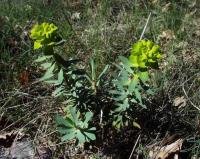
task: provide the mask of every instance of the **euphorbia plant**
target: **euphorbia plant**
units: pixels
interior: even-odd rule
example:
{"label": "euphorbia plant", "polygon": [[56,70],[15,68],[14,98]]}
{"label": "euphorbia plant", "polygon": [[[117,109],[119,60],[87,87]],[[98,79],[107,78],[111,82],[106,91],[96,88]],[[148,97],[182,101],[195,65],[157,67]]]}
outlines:
{"label": "euphorbia plant", "polygon": [[114,86],[115,86],[115,90],[110,91],[113,95],[115,102],[115,108],[113,114],[114,117],[113,124],[115,126],[118,128],[122,127],[121,126],[129,124],[131,117],[134,122],[134,117],[128,115],[131,111],[131,110],[135,111],[133,105],[139,104],[142,108],[146,108],[146,107],[142,100],[142,93],[152,93],[152,92],[148,84],[149,79],[149,75],[148,70],[151,68],[158,68],[158,61],[161,57],[160,47],[149,40],[139,40],[139,41],[134,44],[133,44],[129,58],[128,58],[121,56],[119,58],[121,62],[121,64],[116,66],[119,68],[119,73],[118,78],[113,80]]}
{"label": "euphorbia plant", "polygon": [[[82,70],[76,65],[80,60],[75,59],[71,59],[65,60],[61,55],[54,51],[54,47],[56,47],[66,41],[61,39],[58,31],[58,27],[53,24],[46,23],[38,24],[33,26],[30,37],[34,40],[34,50],[41,49],[44,54],[35,61],[41,63],[41,65],[46,71],[44,75],[40,80],[50,84],[54,85],[56,88],[52,95],[57,96],[63,95],[69,107],[65,111],[67,116],[63,117],[57,114],[56,121],[59,132],[64,135],[61,139],[66,140],[76,139],[78,144],[88,141],[93,140],[96,138],[94,133],[95,127],[91,127],[90,124],[93,116],[92,109],[95,113],[95,109],[90,106],[92,102],[93,98],[92,99],[93,94],[96,95],[99,84],[103,75],[107,69],[105,68],[102,73],[98,77],[96,80],[95,75],[95,70],[93,62],[90,65],[92,69],[92,75],[90,76],[87,71]],[[68,102],[71,101],[71,103]]]}
{"label": "euphorbia plant", "polygon": [[[148,72],[149,68],[158,68],[158,61],[161,57],[159,46],[148,40],[141,40],[135,43],[132,47],[131,53],[128,58],[121,56],[119,57],[121,64],[117,65],[117,76],[113,76],[112,80],[105,80],[104,78],[109,68],[108,64],[98,75],[97,70],[97,66],[94,60],[90,58],[89,69],[87,70],[80,69],[76,64],[81,60],[73,59],[65,59],[59,54],[54,51],[54,48],[66,41],[59,36],[58,27],[53,24],[45,23],[41,24],[37,24],[32,28],[30,37],[34,40],[34,49],[42,49],[44,54],[35,61],[39,62],[46,72],[40,80],[46,82],[55,86],[56,88],[52,95],[57,96],[63,95],[68,105],[63,116],[59,115],[56,116],[56,122],[58,127],[58,131],[63,135],[62,140],[69,140],[76,139],[78,143],[84,143],[84,142],[96,139],[95,133],[96,127],[93,125],[99,125],[102,129],[102,125],[112,122],[115,127],[120,128],[121,126],[129,124],[129,122],[134,122],[134,117],[130,116],[129,111],[134,111],[133,105],[141,105],[143,109],[146,107],[142,99],[142,93],[146,93],[150,92],[148,84],[149,77]],[[114,100],[114,106],[108,109],[105,105],[107,99],[113,103]],[[102,121],[103,117],[106,113],[107,121]],[[96,120],[99,116],[100,120]],[[97,124],[96,121],[100,122]]]}

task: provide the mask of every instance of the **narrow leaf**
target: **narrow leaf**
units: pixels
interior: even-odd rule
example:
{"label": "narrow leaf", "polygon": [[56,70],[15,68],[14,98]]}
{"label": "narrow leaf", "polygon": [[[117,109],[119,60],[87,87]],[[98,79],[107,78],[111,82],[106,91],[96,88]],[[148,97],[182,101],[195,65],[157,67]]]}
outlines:
{"label": "narrow leaf", "polygon": [[84,132],[87,137],[91,140],[96,140],[96,138],[95,134],[87,132]]}
{"label": "narrow leaf", "polygon": [[133,70],[131,68],[131,64],[129,60],[125,57],[123,56],[119,56],[119,58],[122,62],[124,67],[125,67],[126,71],[127,71],[132,74],[133,72]]}
{"label": "narrow leaf", "polygon": [[136,98],[140,101],[138,102],[142,103],[141,94],[138,90],[139,89],[135,89],[134,91]]}
{"label": "narrow leaf", "polygon": [[52,77],[53,77],[53,71],[55,67],[55,62],[46,72],[42,78],[40,78],[40,81],[43,81],[48,79]]}
{"label": "narrow leaf", "polygon": [[56,121],[57,125],[63,125],[67,127],[73,127],[74,125],[73,121],[69,118],[64,119],[63,117],[57,114],[56,117]]}
{"label": "narrow leaf", "polygon": [[84,123],[88,123],[88,121],[90,121],[93,115],[93,113],[91,112],[87,112],[85,115],[85,119]]}
{"label": "narrow leaf", "polygon": [[78,144],[81,144],[85,142],[86,138],[85,137],[80,130],[77,130],[77,134],[76,135],[79,141],[78,140]]}
{"label": "narrow leaf", "polygon": [[97,129],[94,127],[87,129],[90,131],[95,131]]}
{"label": "narrow leaf", "polygon": [[70,110],[70,114],[71,114],[73,119],[76,124],[78,123],[78,118],[76,112],[76,108],[75,107],[71,107]]}
{"label": "narrow leaf", "polygon": [[96,67],[93,59],[91,57],[90,61],[90,65],[92,74],[92,80],[94,81],[96,78]]}
{"label": "narrow leaf", "polygon": [[58,132],[62,134],[66,134],[73,133],[74,132],[74,128],[69,128],[71,127],[66,128],[65,126],[65,128],[61,127],[58,127]]}
{"label": "narrow leaf", "polygon": [[41,62],[46,60],[47,58],[47,56],[40,56],[34,61],[37,62]]}
{"label": "narrow leaf", "polygon": [[63,69],[61,68],[58,74],[58,83],[61,84],[62,84],[63,80],[64,80],[64,76]]}
{"label": "narrow leaf", "polygon": [[106,65],[104,69],[98,77],[97,81],[98,80],[100,80],[104,74],[105,74],[109,67],[109,65]]}
{"label": "narrow leaf", "polygon": [[51,94],[56,97],[57,97],[62,94],[62,93],[64,89],[61,85],[60,87],[56,88],[56,90]]}
{"label": "narrow leaf", "polygon": [[75,138],[75,134],[74,133],[70,133],[65,135],[60,139],[63,141],[68,141],[74,138]]}
{"label": "narrow leaf", "polygon": [[128,87],[128,90],[131,94],[133,92],[137,84],[137,81],[132,79]]}
{"label": "narrow leaf", "polygon": [[40,65],[45,69],[48,69],[52,64],[53,63],[44,63]]}

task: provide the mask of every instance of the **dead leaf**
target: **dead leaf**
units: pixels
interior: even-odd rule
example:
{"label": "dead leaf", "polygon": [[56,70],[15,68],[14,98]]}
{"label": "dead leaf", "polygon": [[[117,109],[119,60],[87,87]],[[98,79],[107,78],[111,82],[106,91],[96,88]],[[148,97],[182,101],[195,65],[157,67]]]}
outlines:
{"label": "dead leaf", "polygon": [[165,30],[165,32],[164,30],[160,36],[159,34],[159,38],[163,39],[168,40],[176,39],[174,32],[171,30]]}
{"label": "dead leaf", "polygon": [[175,155],[177,159],[177,155],[174,154],[176,154],[180,151],[183,143],[183,139],[179,139],[177,140],[171,144],[164,146],[156,146],[152,148],[154,149],[150,150],[149,155],[150,159],[166,159],[170,156],[172,155],[174,157],[169,159],[171,159],[175,158]]}
{"label": "dead leaf", "polygon": [[174,100],[174,104],[173,102],[174,106],[181,108],[179,107],[185,107],[186,105],[186,100],[184,96],[180,96],[182,97],[176,97]]}
{"label": "dead leaf", "polygon": [[19,82],[20,80],[21,85],[25,85],[28,84],[29,80],[30,72],[26,70],[24,70],[24,71],[20,73],[19,78]]}

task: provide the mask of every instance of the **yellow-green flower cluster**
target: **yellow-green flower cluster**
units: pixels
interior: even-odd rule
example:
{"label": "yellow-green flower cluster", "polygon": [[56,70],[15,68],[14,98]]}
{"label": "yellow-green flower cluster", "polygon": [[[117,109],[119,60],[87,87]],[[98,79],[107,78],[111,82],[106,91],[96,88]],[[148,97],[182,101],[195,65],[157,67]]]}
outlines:
{"label": "yellow-green flower cluster", "polygon": [[160,47],[149,40],[140,40],[132,46],[131,54],[129,58],[130,61],[132,65],[132,67],[139,68],[144,68],[150,67],[154,68],[158,67],[158,63],[157,60],[161,58],[161,56]]}
{"label": "yellow-green flower cluster", "polygon": [[38,49],[44,46],[44,45],[49,46],[53,45],[55,43],[54,41],[56,37],[54,36],[56,36],[56,32],[58,28],[53,24],[47,23],[43,23],[39,25],[39,24],[34,25],[32,29],[31,28],[31,33],[30,37],[34,40],[34,49]]}

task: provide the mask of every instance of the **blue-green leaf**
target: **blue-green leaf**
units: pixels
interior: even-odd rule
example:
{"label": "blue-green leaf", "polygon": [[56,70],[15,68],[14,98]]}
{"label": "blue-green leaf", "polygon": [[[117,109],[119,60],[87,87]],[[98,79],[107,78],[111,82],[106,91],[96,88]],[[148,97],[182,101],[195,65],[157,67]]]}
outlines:
{"label": "blue-green leaf", "polygon": [[119,58],[122,62],[124,67],[125,67],[126,71],[130,72],[129,73],[133,74],[133,70],[131,68],[131,64],[129,60],[125,57],[123,56],[119,56]]}
{"label": "blue-green leaf", "polygon": [[40,81],[43,81],[48,79],[54,76],[53,71],[55,67],[55,62],[46,72],[42,78],[40,78]]}
{"label": "blue-green leaf", "polygon": [[64,76],[63,69],[61,68],[58,74],[58,84],[62,84],[63,80],[64,80]]}
{"label": "blue-green leaf", "polygon": [[51,56],[40,56],[34,61],[37,62],[42,62],[46,60],[46,59],[50,57]]}
{"label": "blue-green leaf", "polygon": [[58,132],[62,134],[66,134],[73,133],[74,132],[74,128],[67,127],[69,128],[63,127],[58,127]]}
{"label": "blue-green leaf", "polygon": [[128,87],[128,90],[131,94],[133,92],[136,87],[137,83],[137,81],[132,79]]}
{"label": "blue-green leaf", "polygon": [[71,107],[70,110],[70,114],[71,114],[73,119],[76,124],[78,123],[78,119],[76,111],[76,108],[75,107]]}
{"label": "blue-green leaf", "polygon": [[84,123],[88,123],[88,121],[90,121],[93,115],[93,113],[91,112],[87,112],[85,115],[85,119]]}
{"label": "blue-green leaf", "polygon": [[102,77],[106,72],[109,68],[109,65],[106,65],[104,69],[101,73],[97,79],[98,80],[100,80]]}
{"label": "blue-green leaf", "polygon": [[48,62],[46,63],[41,64],[41,66],[45,69],[47,69],[53,64]]}
{"label": "blue-green leaf", "polygon": [[87,129],[90,131],[95,131],[97,129],[94,127]]}
{"label": "blue-green leaf", "polygon": [[67,127],[73,127],[74,125],[73,121],[69,118],[64,119],[63,117],[57,114],[56,117],[56,121],[57,125],[63,125]]}
{"label": "blue-green leaf", "polygon": [[91,140],[96,140],[96,138],[95,134],[87,132],[84,132],[87,137]]}
{"label": "blue-green leaf", "polygon": [[80,130],[77,130],[76,135],[78,139],[78,144],[81,144],[85,142],[86,138],[85,137]]}
{"label": "blue-green leaf", "polygon": [[94,61],[91,57],[90,60],[90,66],[92,75],[91,79],[92,77],[92,80],[95,80],[96,78],[96,66]]}
{"label": "blue-green leaf", "polygon": [[55,91],[53,91],[52,95],[56,97],[60,96],[63,92],[64,88],[63,86],[59,86],[61,87],[57,87]]}
{"label": "blue-green leaf", "polygon": [[70,133],[65,135],[60,139],[63,141],[68,141],[74,138],[75,138],[75,134],[74,133]]}

